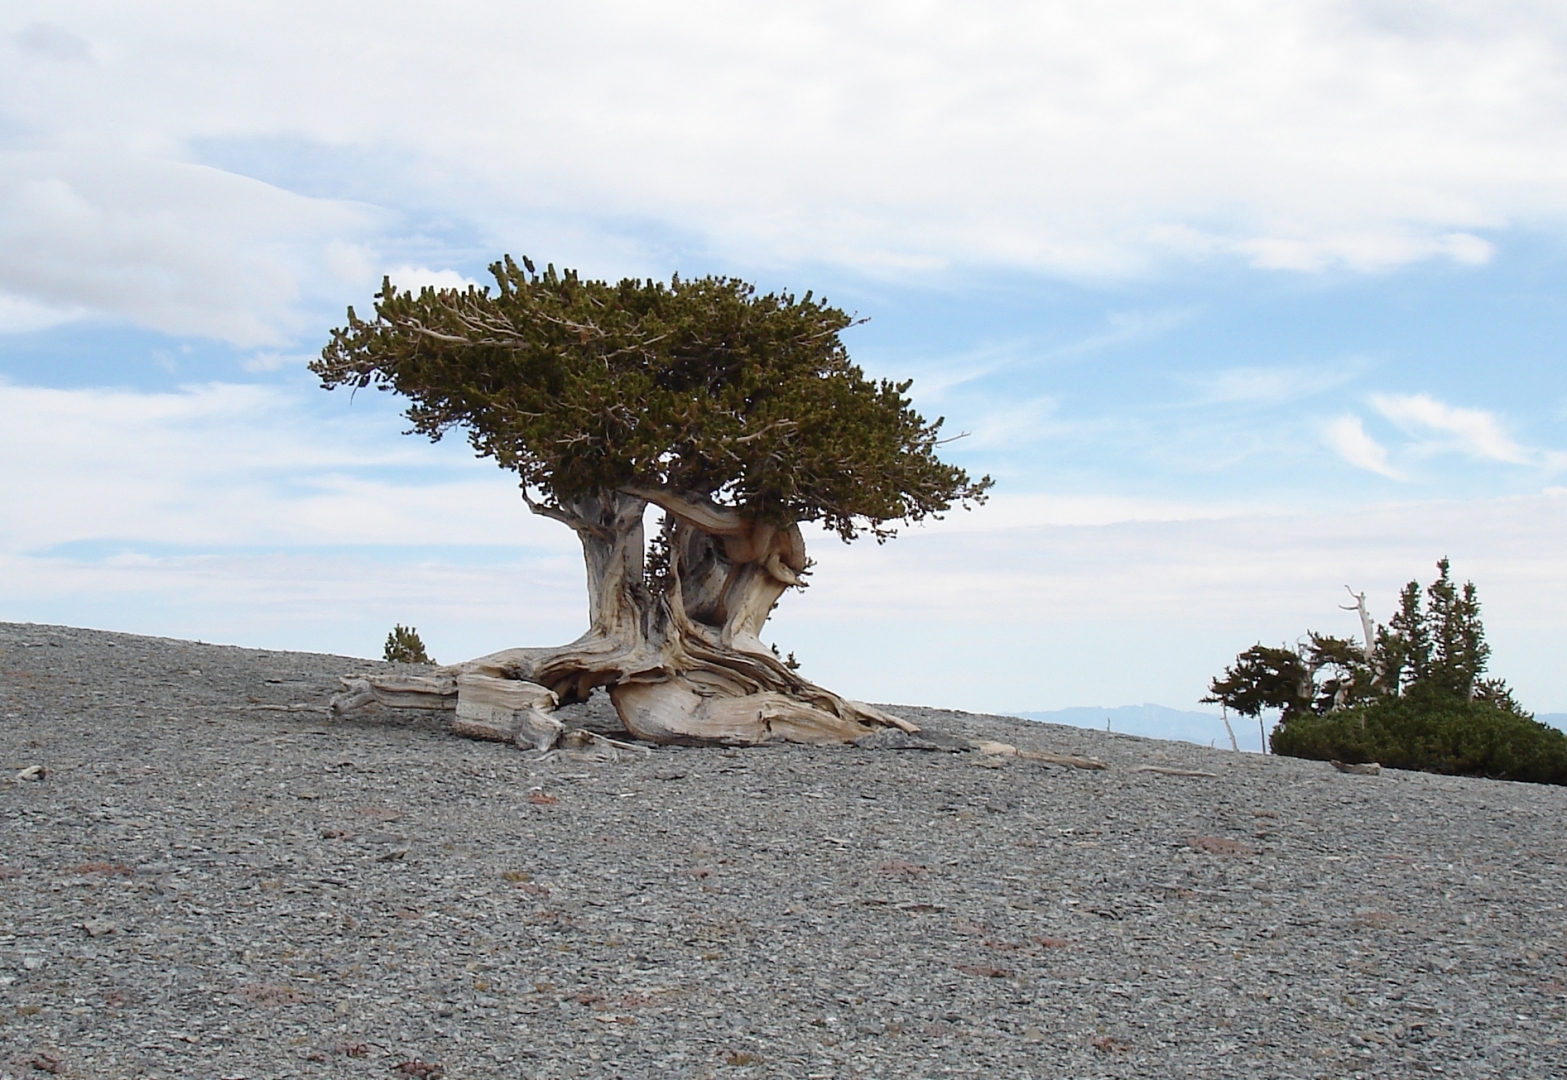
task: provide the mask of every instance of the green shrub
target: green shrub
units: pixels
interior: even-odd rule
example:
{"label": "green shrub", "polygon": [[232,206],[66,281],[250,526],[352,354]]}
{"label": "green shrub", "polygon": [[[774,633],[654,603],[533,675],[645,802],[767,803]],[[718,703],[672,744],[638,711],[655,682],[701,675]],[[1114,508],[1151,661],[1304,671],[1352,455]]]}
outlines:
{"label": "green shrub", "polygon": [[387,637],[384,649],[384,659],[389,662],[420,664],[434,664],[433,659],[429,656],[416,628],[403,626],[397,623]]}
{"label": "green shrub", "polygon": [[1323,714],[1303,713],[1290,716],[1274,729],[1270,741],[1274,754],[1349,762],[1378,762],[1386,767],[1497,779],[1567,785],[1567,735],[1520,712],[1487,700],[1456,701],[1435,693],[1414,693]]}
{"label": "green shrub", "polygon": [[1276,708],[1281,717],[1268,743],[1275,754],[1459,775],[1567,785],[1567,734],[1537,722],[1516,703],[1504,680],[1483,677],[1491,651],[1485,640],[1477,591],[1471,581],[1460,587],[1452,580],[1448,558],[1437,561],[1438,578],[1423,590],[1411,580],[1400,593],[1398,609],[1385,626],[1376,626],[1367,609],[1365,593],[1351,593],[1357,604],[1343,608],[1361,615],[1364,643],[1309,631],[1298,648],[1256,645],[1240,653],[1222,676],[1214,678],[1204,700],[1253,718]]}

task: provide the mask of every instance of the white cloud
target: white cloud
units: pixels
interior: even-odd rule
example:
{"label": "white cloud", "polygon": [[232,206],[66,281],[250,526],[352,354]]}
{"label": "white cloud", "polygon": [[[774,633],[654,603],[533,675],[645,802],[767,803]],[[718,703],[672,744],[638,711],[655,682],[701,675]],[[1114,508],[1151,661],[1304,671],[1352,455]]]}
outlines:
{"label": "white cloud", "polygon": [[[1218,520],[1278,512],[1276,508],[1256,503],[1230,503],[1101,495],[1003,492],[991,495],[983,506],[972,511],[952,510],[939,522],[932,522],[904,530],[909,535],[928,533],[944,535],[981,532],[994,533],[1046,527],[1100,526],[1140,522],[1165,522]],[[830,539],[823,533],[822,543]]]}
{"label": "white cloud", "polygon": [[1341,265],[1360,271],[1377,271],[1442,256],[1463,265],[1485,265],[1494,253],[1494,244],[1468,233],[1453,233],[1434,236],[1389,228],[1381,231],[1366,230],[1347,233],[1286,236],[1265,235],[1214,245],[1219,250],[1231,250],[1245,255],[1258,268],[1315,272]]}
{"label": "white cloud", "polygon": [[1390,464],[1387,450],[1366,432],[1360,418],[1353,415],[1344,415],[1328,423],[1323,430],[1323,436],[1328,445],[1350,464],[1395,480],[1403,480],[1407,478]]}
{"label": "white cloud", "polygon": [[459,441],[438,447],[396,434],[404,425],[383,407],[350,411],[330,421],[308,410],[299,388],[212,384],[156,394],[122,390],[61,390],[0,384],[0,459],[20,466],[0,471],[0,505],[27,510],[0,516],[0,551],[45,551],[63,544],[107,541],[193,547],[482,544],[572,549],[570,532],[527,513],[508,475],[472,455]]}
{"label": "white cloud", "polygon": [[432,270],[428,268],[406,265],[401,265],[385,272],[395,287],[401,290],[417,293],[424,287],[431,287],[437,289],[465,289],[471,286],[480,286],[481,283],[454,270]]}
{"label": "white cloud", "polygon": [[276,352],[258,352],[241,361],[244,370],[255,373],[269,373],[288,368],[303,368],[316,358],[312,355],[280,353]]}
{"label": "white cloud", "polygon": [[63,623],[258,647],[379,657],[383,639],[394,623],[416,626],[437,660],[454,662],[524,643],[565,643],[585,629],[586,605],[578,551],[529,553],[519,562],[491,552],[488,559],[451,563],[418,557],[391,562],[366,552],[326,553],[287,551],[160,554],[131,553],[101,558],[14,554],[0,550],[0,620]]}
{"label": "white cloud", "polygon": [[1295,402],[1333,390],[1351,381],[1359,372],[1361,365],[1354,362],[1316,364],[1310,367],[1240,367],[1223,370],[1198,381],[1201,389],[1193,405],[1221,404],[1274,405]]}
{"label": "white cloud", "polygon": [[91,59],[91,50],[87,41],[74,33],[49,23],[37,22],[29,25],[13,35],[13,39],[20,51],[27,55],[57,61],[85,61]]}
{"label": "white cloud", "polygon": [[53,307],[18,297],[0,293],[0,333],[16,333],[38,330],[73,321],[88,313],[83,309],[65,309]]}
{"label": "white cloud", "polygon": [[945,436],[950,439],[963,438],[965,449],[1000,449],[1020,447],[1053,434],[1052,419],[1056,412],[1056,402],[1050,396],[1041,396],[994,407],[980,414],[971,434],[955,433]]}
{"label": "white cloud", "polygon": [[0,63],[0,101],[32,149],[66,156],[11,165],[0,286],[42,305],[102,311],[161,328],[252,342],[277,337],[308,278],[296,263],[325,264],[346,281],[368,264],[322,246],[375,241],[344,207],[189,171],[200,146],[290,143],[311,172],[311,189],[374,190],[386,204],[434,207],[444,219],[482,220],[499,247],[573,234],[573,257],[606,255],[610,273],[650,269],[622,237],[643,227],[749,266],[823,260],[901,277],[985,264],[1088,276],[1144,273],[1174,259],[1238,257],[1265,268],[1374,270],[1432,258],[1479,265],[1492,256],[1489,235],[1517,220],[1560,224],[1567,213],[1567,21],[1548,5],[1454,5],[1413,30],[1374,3],[1068,2],[800,3],[781,7],[599,0],[561,6],[472,3],[463,18],[414,2],[226,6],[179,2],[133,8],[101,0],[19,0],[6,13],[14,63]]}
{"label": "white cloud", "polygon": [[1376,394],[1370,399],[1379,412],[1411,434],[1446,436],[1444,443],[1473,457],[1513,464],[1530,465],[1541,463],[1542,455],[1521,445],[1511,438],[1494,415],[1484,410],[1450,406],[1424,394],[1414,395]]}
{"label": "white cloud", "polygon": [[319,287],[326,246],[367,229],[373,217],[361,207],[295,195],[260,182],[210,168],[100,149],[67,151],[22,151],[0,154],[0,302],[13,311],[38,312],[32,322],[44,322],[46,313],[94,312],[174,334],[208,336],[245,346],[283,341],[301,327],[299,305],[305,293]]}
{"label": "white cloud", "polygon": [[1459,577],[1477,582],[1495,652],[1491,670],[1513,684],[1529,707],[1549,711],[1567,708],[1558,656],[1567,643],[1567,564],[1559,554],[1567,501],[1543,496],[1511,499],[1366,505],[1303,514],[1246,510],[1202,515],[1172,505],[1167,518],[1125,513],[1135,507],[1055,508],[1060,522],[1025,524],[1008,515],[994,523],[990,506],[935,527],[910,530],[883,547],[807,538],[817,564],[810,589],[781,603],[772,637],[797,650],[812,677],[874,700],[940,703],[964,708],[1051,707],[1146,700],[1193,708],[1208,678],[1252,642],[1294,641],[1308,629],[1359,634],[1354,615],[1338,610],[1345,583],[1370,594],[1372,614],[1384,622],[1393,611],[1400,586],[1412,578],[1430,581],[1436,559],[1449,554]]}

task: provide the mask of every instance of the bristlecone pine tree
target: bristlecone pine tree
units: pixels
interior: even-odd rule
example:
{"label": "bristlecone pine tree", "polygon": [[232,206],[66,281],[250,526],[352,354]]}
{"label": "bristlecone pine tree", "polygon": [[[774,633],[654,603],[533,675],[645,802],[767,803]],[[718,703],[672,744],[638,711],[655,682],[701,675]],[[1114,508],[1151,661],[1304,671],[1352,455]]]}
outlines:
{"label": "bristlecone pine tree", "polygon": [[[734,279],[601,282],[507,258],[491,267],[497,288],[405,292],[385,281],[369,322],[350,311],[313,367],[325,388],[373,386],[407,396],[413,429],[435,439],[455,428],[465,430],[476,452],[517,473],[529,509],[571,527],[582,544],[587,573],[589,630],[564,647],[511,649],[424,677],[388,676],[351,682],[336,704],[342,710],[375,700],[395,706],[456,708],[456,731],[543,747],[555,744],[562,728],[549,712],[605,686],[628,732],[655,743],[843,742],[891,725],[914,731],[914,725],[813,685],[759,640],[764,624],[785,590],[803,585],[809,565],[799,525],[815,522],[849,541],[866,532],[880,542],[894,535],[894,525],[981,503],[990,484],[936,458],[941,421],[927,422],[911,408],[907,382],[871,381],[850,361],[839,334],[855,320],[811,296],[765,295]],[[651,544],[643,529],[649,506],[663,511]]]}

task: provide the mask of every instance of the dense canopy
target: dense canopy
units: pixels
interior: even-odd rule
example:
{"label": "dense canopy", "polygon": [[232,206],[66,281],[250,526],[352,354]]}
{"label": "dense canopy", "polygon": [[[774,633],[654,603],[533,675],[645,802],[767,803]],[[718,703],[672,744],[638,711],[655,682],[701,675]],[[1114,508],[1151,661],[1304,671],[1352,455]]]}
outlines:
{"label": "dense canopy", "polygon": [[519,473],[525,486],[557,504],[601,491],[666,492],[734,508],[747,517],[782,525],[816,520],[850,540],[863,529],[885,538],[892,522],[936,516],[958,502],[980,502],[990,484],[936,458],[941,420],[927,422],[911,408],[907,382],[872,381],[851,361],[839,336],[855,319],[807,295],[757,294],[753,286],[731,278],[595,281],[508,258],[491,266],[497,289],[400,291],[385,281],[370,322],[350,312],[312,368],[327,386],[376,386],[406,395],[415,429],[436,439],[455,426],[467,430],[476,451]]}

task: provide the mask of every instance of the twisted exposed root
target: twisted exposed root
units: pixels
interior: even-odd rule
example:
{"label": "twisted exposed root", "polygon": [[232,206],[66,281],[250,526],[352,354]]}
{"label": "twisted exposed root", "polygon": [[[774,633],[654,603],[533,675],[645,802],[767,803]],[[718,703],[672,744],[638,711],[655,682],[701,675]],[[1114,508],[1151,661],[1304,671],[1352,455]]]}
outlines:
{"label": "twisted exposed root", "polygon": [[564,727],[552,713],[562,703],[585,700],[594,686],[605,686],[626,729],[638,739],[656,743],[755,745],[775,740],[816,744],[844,743],[890,726],[914,733],[918,726],[859,702],[850,701],[800,678],[769,654],[725,648],[705,634],[683,635],[659,649],[627,645],[608,637],[592,635],[559,649],[511,649],[423,675],[381,674],[343,678],[344,691],[333,698],[331,710],[338,715],[375,702],[390,707],[453,712],[452,731],[467,737],[509,742],[545,751],[559,744]]}

